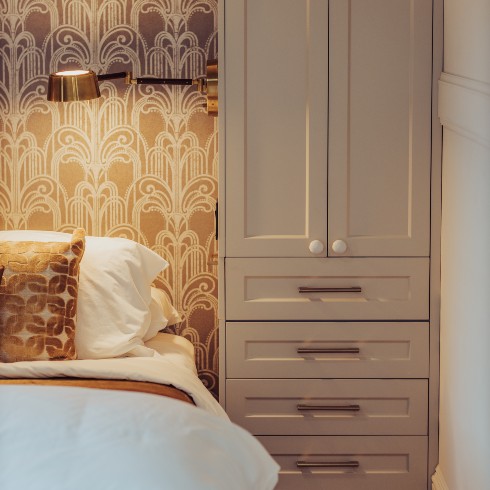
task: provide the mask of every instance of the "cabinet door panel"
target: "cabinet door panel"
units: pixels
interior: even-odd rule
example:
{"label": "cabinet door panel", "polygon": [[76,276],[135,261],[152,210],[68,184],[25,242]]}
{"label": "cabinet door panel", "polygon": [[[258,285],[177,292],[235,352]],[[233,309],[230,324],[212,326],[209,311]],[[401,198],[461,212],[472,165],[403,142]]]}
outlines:
{"label": "cabinet door panel", "polygon": [[226,256],[311,256],[308,243],[315,239],[323,240],[326,254],[327,196],[328,54],[328,0],[234,0],[226,2],[226,86],[226,225],[227,233]]}
{"label": "cabinet door panel", "polygon": [[348,246],[345,256],[428,256],[430,223],[431,87],[432,3],[427,0],[330,0],[330,107],[328,224],[329,256],[335,255],[331,247],[334,240],[343,239]]}
{"label": "cabinet door panel", "polygon": [[[389,490],[423,490],[427,489],[426,476],[427,439],[421,436],[384,437],[322,436],[309,437],[258,436],[259,440],[280,465],[279,483],[276,490]],[[332,463],[332,467],[314,467],[298,468],[297,461],[313,463]],[[359,462],[359,467],[341,467],[344,462]]]}
{"label": "cabinet door panel", "polygon": [[[380,258],[358,259],[346,258],[286,259],[282,258],[272,259],[259,258],[249,259],[234,258],[226,260],[226,308],[228,320],[429,320],[429,258]],[[299,292],[303,288],[321,288],[310,292]]]}

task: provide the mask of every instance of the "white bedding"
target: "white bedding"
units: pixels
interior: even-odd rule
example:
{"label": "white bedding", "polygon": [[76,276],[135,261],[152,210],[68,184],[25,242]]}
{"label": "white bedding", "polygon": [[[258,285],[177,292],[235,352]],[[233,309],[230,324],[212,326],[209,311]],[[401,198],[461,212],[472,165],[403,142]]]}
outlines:
{"label": "white bedding", "polygon": [[184,338],[169,334],[159,333],[155,338],[149,341],[145,345],[134,348],[131,352],[134,357],[125,357],[109,359],[80,360],[68,361],[45,361],[6,363],[0,363],[0,378],[29,378],[72,377],[105,379],[113,379],[154,382],[173,386],[187,392],[198,406],[223,417],[227,417],[224,411],[197,377],[194,360],[194,349],[191,343]]}
{"label": "white bedding", "polygon": [[25,386],[0,386],[0,489],[5,490],[111,490],[150,490],[154,489],[183,490],[271,490],[277,482],[278,466],[255,439],[245,431],[229,421],[225,413],[195,375],[192,345],[184,339],[169,334],[160,335],[132,353],[140,357],[97,360],[21,362],[0,365],[0,378],[28,377],[32,378],[61,376],[136,380],[170,384],[190,394],[199,408],[177,400],[150,394],[69,387]]}

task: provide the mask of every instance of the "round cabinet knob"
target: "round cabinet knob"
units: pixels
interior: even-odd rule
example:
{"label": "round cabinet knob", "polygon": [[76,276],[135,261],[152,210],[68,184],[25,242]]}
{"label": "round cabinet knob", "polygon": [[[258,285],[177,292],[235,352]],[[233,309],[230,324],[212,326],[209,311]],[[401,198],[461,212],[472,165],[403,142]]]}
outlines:
{"label": "round cabinet knob", "polygon": [[314,254],[319,254],[323,252],[324,248],[324,244],[319,240],[314,240],[310,242],[309,247],[310,252]]}
{"label": "round cabinet knob", "polygon": [[337,254],[344,254],[347,249],[347,243],[343,240],[335,240],[332,245],[332,250]]}

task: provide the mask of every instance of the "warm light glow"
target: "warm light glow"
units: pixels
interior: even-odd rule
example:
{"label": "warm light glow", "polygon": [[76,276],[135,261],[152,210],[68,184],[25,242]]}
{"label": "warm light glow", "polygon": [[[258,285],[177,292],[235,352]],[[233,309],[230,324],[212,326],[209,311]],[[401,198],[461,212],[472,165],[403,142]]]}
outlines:
{"label": "warm light glow", "polygon": [[62,76],[77,76],[87,74],[90,72],[86,70],[72,70],[70,71],[62,71],[55,73],[55,75]]}

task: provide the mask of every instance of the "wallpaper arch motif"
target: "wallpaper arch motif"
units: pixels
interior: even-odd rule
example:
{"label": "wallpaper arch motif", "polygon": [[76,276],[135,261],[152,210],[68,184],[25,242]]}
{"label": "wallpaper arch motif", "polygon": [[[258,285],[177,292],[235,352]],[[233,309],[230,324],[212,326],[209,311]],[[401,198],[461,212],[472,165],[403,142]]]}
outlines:
{"label": "wallpaper arch motif", "polygon": [[176,329],[177,333],[190,339],[196,347],[196,358],[201,379],[215,395],[218,389],[217,280],[214,256],[217,251],[214,235],[214,209],[217,196],[217,119],[205,115],[205,98],[192,87],[145,86],[125,86],[121,81],[101,83],[101,99],[81,103],[57,104],[46,101],[48,73],[68,68],[87,67],[98,73],[131,70],[135,76],[151,76],[191,78],[205,73],[206,59],[217,58],[217,0],[0,0],[0,229],[49,229],[67,232],[81,226],[91,235],[128,237],[146,245],[170,261],[170,266],[156,281],[158,286],[166,290],[185,319]]}

